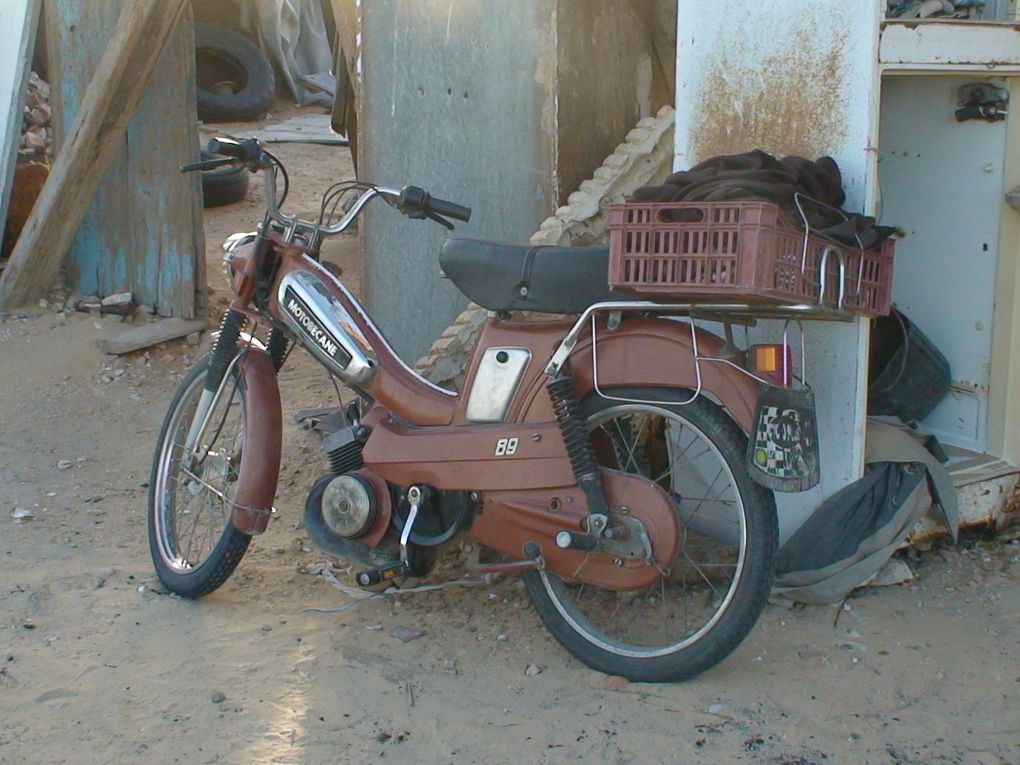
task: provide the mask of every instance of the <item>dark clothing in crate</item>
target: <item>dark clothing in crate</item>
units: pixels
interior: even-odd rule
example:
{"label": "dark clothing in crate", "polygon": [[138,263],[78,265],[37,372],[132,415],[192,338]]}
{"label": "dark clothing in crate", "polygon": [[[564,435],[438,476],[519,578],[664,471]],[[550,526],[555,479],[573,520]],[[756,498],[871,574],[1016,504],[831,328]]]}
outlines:
{"label": "dark clothing in crate", "polygon": [[[688,170],[675,173],[667,178],[664,185],[637,189],[632,198],[636,202],[713,202],[747,200],[761,200],[776,203],[791,221],[801,225],[802,216],[794,197],[798,193],[829,207],[808,203],[801,204],[812,230],[855,247],[859,244],[865,249],[872,249],[893,233],[895,228],[875,225],[873,218],[857,214],[841,213],[838,209],[845,201],[840,169],[831,157],[823,157],[815,161],[795,156],[778,159],[758,149],[742,154],[713,157]],[[682,220],[683,211],[675,211],[669,219]]]}

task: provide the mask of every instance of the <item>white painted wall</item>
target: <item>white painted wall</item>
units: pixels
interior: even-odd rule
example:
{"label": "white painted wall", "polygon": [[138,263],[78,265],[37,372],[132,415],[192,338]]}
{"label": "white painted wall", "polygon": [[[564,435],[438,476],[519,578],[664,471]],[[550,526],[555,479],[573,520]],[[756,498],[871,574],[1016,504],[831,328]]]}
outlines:
{"label": "white painted wall", "polygon": [[0,232],[6,219],[22,119],[26,78],[29,70],[35,39],[41,0],[1,0],[0,5]]}
{"label": "white painted wall", "polygon": [[[848,209],[874,210],[878,108],[878,48],[881,1],[847,3],[843,0],[729,0],[725,3],[678,0],[676,169],[685,169],[710,156],[759,148],[776,155],[834,156],[842,169]],[[816,393],[821,448],[822,482],[814,490],[800,494],[778,494],[781,539],[785,540],[823,499],[859,477],[862,470],[866,385],[867,322],[859,320],[848,324],[809,323],[807,378]]]}

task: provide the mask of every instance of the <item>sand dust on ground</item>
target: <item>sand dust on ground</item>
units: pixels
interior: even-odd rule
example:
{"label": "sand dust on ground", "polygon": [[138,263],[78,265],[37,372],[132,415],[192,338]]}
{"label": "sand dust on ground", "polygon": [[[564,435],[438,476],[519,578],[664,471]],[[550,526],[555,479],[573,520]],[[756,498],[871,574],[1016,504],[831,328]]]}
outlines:
{"label": "sand dust on ground", "polygon": [[[373,600],[341,613],[310,612],[351,602],[321,577],[304,573],[329,557],[313,549],[300,525],[304,494],[326,467],[316,437],[292,423],[296,409],[330,403],[336,395],[322,370],[297,351],[281,375],[285,409],[285,461],[275,519],[222,590],[196,603],[165,594],[151,568],[146,539],[146,489],[152,450],[168,399],[201,350],[182,340],[118,359],[100,354],[94,341],[124,328],[103,318],[72,312],[62,318],[50,304],[12,313],[0,321],[0,764],[253,763],[760,763],[791,765],[850,763],[1020,765],[1020,545],[980,539],[911,556],[913,583],[858,592],[843,607],[769,607],[746,643],[723,664],[688,684],[623,684],[592,671],[565,653],[542,628],[518,581]],[[349,155],[331,146],[277,146],[291,173],[296,211],[317,210],[317,191],[352,172]],[[254,178],[247,201],[206,213],[212,307],[226,298],[217,245],[229,232],[251,229],[261,214],[261,181]],[[356,285],[359,272],[354,238],[334,242],[327,253]],[[405,643],[393,635],[397,627],[418,628],[424,635]]]}

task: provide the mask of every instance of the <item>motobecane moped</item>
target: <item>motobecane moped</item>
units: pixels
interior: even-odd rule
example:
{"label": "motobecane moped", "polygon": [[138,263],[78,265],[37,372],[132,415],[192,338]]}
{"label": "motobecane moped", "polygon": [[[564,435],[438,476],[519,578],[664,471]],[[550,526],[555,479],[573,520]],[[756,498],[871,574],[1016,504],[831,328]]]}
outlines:
{"label": "motobecane moped", "polygon": [[[225,157],[184,167],[190,171],[229,163],[267,172],[267,211],[259,232],[228,239],[226,261],[234,295],[211,353],[191,370],[172,400],[155,451],[149,502],[149,543],[156,571],[166,587],[184,597],[200,598],[222,585],[271,516],[280,467],[282,420],[277,374],[294,342],[300,344],[359,398],[332,416],[323,441],[330,471],[312,486],[305,507],[305,528],[318,547],[362,565],[356,582],[366,588],[428,573],[438,546],[464,533],[503,556],[484,569],[522,575],[532,602],[545,625],[566,649],[594,669],[640,681],[666,681],[693,677],[728,656],[751,630],[769,593],[777,534],[773,493],[749,479],[744,460],[759,384],[733,363],[699,364],[697,360],[726,355],[724,340],[677,318],[684,306],[633,299],[606,286],[606,248],[533,248],[462,239],[447,240],[440,258],[444,271],[464,294],[490,311],[459,393],[433,385],[403,363],[335,272],[317,261],[322,238],[343,232],[372,198],[380,197],[406,216],[430,219],[452,229],[449,218],[468,221],[471,211],[410,186],[397,190],[362,182],[339,183],[325,193],[318,221],[304,221],[281,213],[276,180],[282,165],[255,140],[215,139],[209,149]],[[509,312],[519,309],[556,314],[547,321],[515,320]],[[249,319],[270,328],[265,344],[242,331]],[[342,196],[354,202],[331,226]]]}

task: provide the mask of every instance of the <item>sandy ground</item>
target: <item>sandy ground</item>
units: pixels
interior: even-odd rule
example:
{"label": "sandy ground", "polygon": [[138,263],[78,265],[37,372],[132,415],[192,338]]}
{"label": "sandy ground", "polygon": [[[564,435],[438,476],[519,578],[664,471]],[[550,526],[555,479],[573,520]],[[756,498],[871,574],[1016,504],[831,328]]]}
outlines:
{"label": "sandy ground", "polygon": [[[282,375],[286,412],[285,463],[276,519],[223,589],[197,603],[164,594],[152,571],[146,542],[145,505],[151,451],[171,393],[199,350],[181,341],[118,361],[99,353],[94,341],[123,327],[79,313],[62,320],[51,306],[7,315],[0,325],[0,762],[5,763],[558,763],[767,763],[1020,764],[1020,545],[976,539],[910,557],[917,579],[908,585],[860,591],[842,607],[769,608],[747,642],[723,665],[685,685],[617,685],[571,658],[545,633],[517,582],[368,601],[340,614],[307,611],[344,605],[349,599],[321,578],[300,571],[327,557],[312,549],[299,524],[305,490],[326,468],[315,438],[291,423],[295,409],[329,403],[332,388],[319,368],[297,354]],[[295,185],[295,210],[309,213],[321,188],[351,172],[349,156],[334,147],[281,146]],[[212,304],[224,297],[217,245],[228,232],[250,229],[259,216],[260,184],[255,180],[247,202],[207,213]],[[350,238],[329,252],[357,282],[357,253]],[[425,635],[405,644],[391,634],[396,627],[418,627]],[[14,520],[15,508],[31,510],[31,520]]]}

